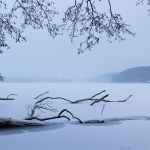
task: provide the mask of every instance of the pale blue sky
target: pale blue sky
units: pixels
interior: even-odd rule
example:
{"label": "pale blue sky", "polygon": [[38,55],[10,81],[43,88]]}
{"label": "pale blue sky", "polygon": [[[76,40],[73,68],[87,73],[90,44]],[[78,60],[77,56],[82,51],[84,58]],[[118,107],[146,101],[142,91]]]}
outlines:
{"label": "pale blue sky", "polygon": [[[31,75],[44,76],[55,77],[74,78],[78,78],[89,77],[98,75],[106,73],[117,72],[123,71],[128,68],[140,66],[149,66],[150,62],[150,45],[149,41],[150,29],[149,31],[150,23],[150,18],[147,11],[148,7],[144,6],[140,6],[136,7],[135,4],[136,1],[128,2],[125,0],[112,0],[112,8],[114,13],[121,13],[124,21],[131,26],[128,28],[137,33],[135,37],[133,37],[126,35],[125,36],[127,40],[120,43],[116,41],[111,44],[108,42],[105,36],[103,36],[98,45],[95,46],[92,51],[86,51],[80,55],[77,54],[79,43],[79,41],[83,41],[85,37],[79,37],[77,42],[73,46],[70,42],[70,40],[67,34],[63,36],[59,36],[54,39],[50,37],[46,30],[32,30],[30,27],[25,30],[25,34],[27,38],[27,42],[17,44],[13,41],[11,39],[7,39],[10,44],[11,49],[3,51],[6,53],[0,55],[0,71],[3,76],[26,76]],[[70,0],[66,0],[61,3],[56,3],[56,7],[60,10],[60,13],[64,11]],[[103,12],[109,9],[106,2],[102,7],[98,2],[98,8]],[[62,15],[61,13],[59,18],[58,16],[58,22]]]}

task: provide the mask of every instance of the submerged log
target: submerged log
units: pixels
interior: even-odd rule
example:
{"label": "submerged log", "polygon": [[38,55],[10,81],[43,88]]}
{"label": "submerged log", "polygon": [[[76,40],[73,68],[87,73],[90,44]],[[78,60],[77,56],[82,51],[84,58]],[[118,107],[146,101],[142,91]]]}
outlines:
{"label": "submerged log", "polygon": [[89,120],[87,121],[83,122],[85,123],[105,123],[105,121],[103,120]]}
{"label": "submerged log", "polygon": [[40,126],[45,124],[43,123],[30,121],[20,120],[9,118],[0,118],[0,128],[3,128],[16,127],[31,126]]}

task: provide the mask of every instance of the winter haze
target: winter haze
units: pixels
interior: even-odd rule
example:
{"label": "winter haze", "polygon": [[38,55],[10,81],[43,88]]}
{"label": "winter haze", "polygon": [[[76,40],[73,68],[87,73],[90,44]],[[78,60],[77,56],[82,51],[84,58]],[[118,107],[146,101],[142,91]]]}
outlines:
{"label": "winter haze", "polygon": [[[10,43],[11,49],[3,51],[5,53],[0,55],[0,71],[3,76],[26,76],[33,75],[49,77],[80,78],[84,78],[95,76],[102,74],[114,72],[119,72],[129,68],[140,66],[149,66],[150,62],[149,55],[149,37],[150,32],[149,28],[150,24],[150,19],[148,16],[148,6],[144,5],[136,6],[135,7],[136,1],[129,2],[125,0],[119,1],[120,0],[111,0],[113,13],[120,13],[125,23],[131,25],[127,28],[136,34],[135,38],[129,35],[123,35],[127,40],[123,42],[115,41],[112,44],[107,41],[107,37],[103,34],[98,45],[95,46],[92,51],[86,51],[82,54],[78,55],[77,53],[80,42],[84,41],[85,37],[84,36],[76,38],[74,45],[70,42],[69,36],[66,33],[53,39],[46,30],[34,30],[30,27],[26,28],[24,34],[27,38],[27,42],[24,42],[16,44],[12,39],[8,38],[7,41]],[[63,17],[63,13],[66,9],[69,3],[72,5],[73,1],[66,0],[62,3],[55,2],[55,5],[60,14],[54,19],[57,23],[61,23]],[[101,12],[109,11],[108,3],[102,1],[98,6]],[[10,1],[8,5],[11,5]],[[20,20],[18,17],[18,23]]]}

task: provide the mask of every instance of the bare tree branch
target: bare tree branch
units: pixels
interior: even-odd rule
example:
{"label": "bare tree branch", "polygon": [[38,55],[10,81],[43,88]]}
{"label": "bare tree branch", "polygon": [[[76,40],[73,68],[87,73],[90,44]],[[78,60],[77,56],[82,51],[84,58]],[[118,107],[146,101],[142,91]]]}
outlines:
{"label": "bare tree branch", "polygon": [[66,111],[67,112],[71,114],[73,118],[77,119],[80,123],[83,123],[79,118],[74,116],[71,112],[66,109],[62,110],[58,115],[59,116],[61,116],[62,113]]}
{"label": "bare tree branch", "polygon": [[97,100],[96,100],[89,105],[94,105],[94,104],[99,102],[102,101],[106,101],[103,99],[109,96],[109,94],[106,95],[101,98]]}
{"label": "bare tree branch", "polygon": [[53,112],[57,112],[57,110],[56,109],[52,109],[52,106],[49,104],[52,104],[48,101],[45,101],[49,98],[54,99],[50,97],[43,98],[42,97],[43,95],[49,93],[47,92],[44,93],[39,95],[34,99],[38,99],[37,98],[41,97],[41,99],[34,104],[33,106],[29,105],[27,106],[28,112],[28,117],[25,118],[25,120],[31,120],[35,119],[41,121],[49,120],[54,119],[61,118],[65,118],[69,120],[70,120],[70,118],[64,115],[61,115],[65,112],[69,113],[70,115],[71,113],[72,118],[76,119],[81,123],[83,123],[80,119],[74,116],[69,110],[65,109],[62,110],[57,116],[44,118],[39,118],[39,115],[35,115],[35,111],[38,110],[42,112],[42,113],[46,113],[43,111],[46,110]]}
{"label": "bare tree branch", "polygon": [[[132,36],[135,36],[135,33],[131,32],[128,28],[129,25],[123,22],[121,14],[116,14],[112,8],[111,0],[107,0],[108,2],[108,8],[105,12],[101,13],[98,9],[96,5],[101,5],[101,0],[98,1],[94,0],[79,0],[81,1],[74,0],[72,6],[68,6],[67,10],[64,13],[63,22],[58,25],[55,23],[53,23],[53,19],[58,13],[54,6],[54,2],[46,0],[15,0],[14,4],[10,12],[11,13],[0,13],[0,48],[10,48],[6,41],[7,34],[17,42],[26,41],[26,37],[23,36],[24,29],[28,26],[32,26],[35,29],[41,29],[46,28],[50,36],[54,37],[60,34],[61,30],[63,35],[64,31],[68,33],[72,43],[74,44],[75,38],[84,35],[85,39],[80,43],[78,50],[78,54],[82,53],[86,50],[91,50],[95,45],[99,43],[101,37],[105,35],[110,43],[114,40],[123,41],[125,40],[124,35],[125,33]],[[21,24],[22,29],[17,27],[15,21],[19,15],[16,13],[20,13],[23,20]],[[150,0],[137,0],[136,5],[143,4],[147,1],[147,5],[150,5]],[[0,1],[0,7],[6,9],[6,3],[3,3],[3,1]],[[0,50],[0,51],[1,54],[4,51]],[[148,9],[150,15],[150,8],[149,10]],[[107,14],[107,10],[109,13]]]}
{"label": "bare tree branch", "polygon": [[130,95],[129,97],[124,100],[120,100],[116,102],[125,102],[132,96],[134,95]]}
{"label": "bare tree branch", "polygon": [[[74,5],[69,7],[68,8],[65,13],[65,16],[63,20],[63,24],[61,27],[63,31],[67,31],[71,39],[71,42],[74,43],[74,39],[79,36],[85,35],[86,36],[86,40],[85,41],[80,43],[80,46],[78,50],[78,54],[83,53],[86,49],[91,50],[92,50],[93,46],[99,43],[99,42],[101,35],[105,33],[108,38],[108,42],[109,40],[111,43],[111,39],[122,41],[126,39],[122,37],[124,33],[126,33],[130,35],[135,36],[136,35],[127,29],[128,25],[123,22],[120,14],[113,14],[111,6],[110,0],[108,0],[110,10],[109,11],[111,15],[110,16],[105,13],[101,13],[97,11],[94,0],[86,0],[88,1],[80,0],[82,1],[77,3],[76,0]],[[100,3],[100,0],[99,2],[96,3]]]}
{"label": "bare tree branch", "polygon": [[113,101],[107,100],[103,100],[101,101],[108,102],[125,102],[132,96],[134,95],[131,95],[124,100]]}
{"label": "bare tree branch", "polygon": [[[140,5],[140,4],[144,5],[145,3],[145,1],[147,2],[147,5],[150,5],[150,0],[145,0],[138,0],[136,4],[136,6]],[[148,10],[148,14],[150,17],[150,7]]]}
{"label": "bare tree branch", "polygon": [[13,95],[16,96],[18,95],[15,94],[11,94],[6,97],[8,98]]}
{"label": "bare tree branch", "polygon": [[[84,122],[79,118],[75,116],[74,115],[73,113],[66,109],[61,110],[58,114],[58,115],[51,117],[39,118],[40,114],[38,115],[36,115],[35,111],[37,111],[37,110],[43,113],[45,113],[44,110],[53,112],[57,112],[57,110],[56,109],[52,109],[51,103],[49,101],[45,101],[49,98],[52,98],[50,97],[43,98],[42,97],[45,94],[49,93],[47,92],[44,93],[39,95],[34,99],[36,99],[40,97],[42,98],[36,102],[33,106],[29,105],[28,104],[27,110],[28,108],[28,116],[23,120],[34,120],[43,121],[50,120],[54,119],[65,118],[70,121],[70,118],[67,116],[62,114],[65,112],[69,113],[72,117],[74,119],[78,120],[80,124],[81,123],[104,123],[104,120],[89,120]],[[27,126],[44,125],[40,123],[25,122],[23,121],[19,121],[9,118],[0,118],[0,127],[8,127],[23,126]],[[105,100],[106,96],[107,98],[109,94],[106,95],[101,98],[97,99],[95,99],[93,98],[99,95],[104,92],[105,92],[105,90],[92,96],[90,98],[84,99],[79,100],[72,102],[70,100],[66,100],[68,101],[72,103],[76,103],[88,100],[92,100],[93,102],[92,101],[91,105],[95,105],[94,104],[102,101],[105,102],[105,104],[103,106],[101,113],[102,114],[105,107],[107,101],[108,102],[125,102],[133,95],[131,95],[127,98],[125,100],[121,100],[115,101]],[[14,100],[8,97],[12,96],[17,94],[10,94],[7,98],[3,98],[3,100]],[[53,98],[51,99],[55,99],[59,98],[65,100],[64,98],[56,97],[58,98]]]}
{"label": "bare tree branch", "polygon": [[43,93],[34,98],[35,99],[39,98],[39,97],[44,95],[45,94],[49,93],[50,92],[47,92]]}
{"label": "bare tree branch", "polygon": [[[54,16],[58,14],[58,13],[53,6],[54,4],[54,2],[49,2],[46,0],[15,0],[15,2],[13,8],[12,8],[10,13],[4,14],[5,13],[0,13],[0,48],[6,47],[8,49],[10,48],[8,44],[5,42],[6,38],[6,35],[10,35],[16,42],[19,42],[26,41],[26,37],[25,37],[22,35],[24,30],[27,26],[31,26],[35,29],[40,29],[47,28],[48,32],[49,32],[50,36],[55,37],[57,34],[58,36],[59,26],[55,24],[52,24],[52,20]],[[16,24],[13,20],[17,19],[18,13],[17,15],[18,12],[22,14],[22,19],[23,17],[24,21],[21,25],[21,27],[24,29],[19,29],[16,25]],[[0,2],[0,6],[4,5],[6,9],[6,4],[1,1]],[[4,51],[0,50],[0,54],[1,53]]]}
{"label": "bare tree branch", "polygon": [[9,95],[5,98],[0,98],[0,100],[14,100],[14,98],[8,98],[13,95],[16,96],[18,95],[15,94],[11,94]]}
{"label": "bare tree branch", "polygon": [[[98,99],[92,99],[95,97],[106,91],[105,89],[104,91],[100,91],[102,92],[96,94],[91,97],[83,99],[78,99],[80,100],[73,101],[60,97],[53,97],[55,98],[51,97],[47,97],[43,98],[40,100],[35,103],[39,103],[47,99],[59,99],[70,102],[70,103],[75,104],[80,102],[92,100],[93,101],[100,100]],[[46,93],[47,93],[47,92],[46,91]],[[41,95],[40,94],[40,96],[41,96]]]}
{"label": "bare tree branch", "polygon": [[55,119],[64,118],[68,119],[70,122],[70,118],[66,116],[62,115],[64,116],[58,116],[45,118],[32,117],[30,118],[25,118],[25,120],[34,120],[35,119],[36,120],[43,121]]}
{"label": "bare tree branch", "polygon": [[102,114],[106,104],[106,101],[103,105],[103,107],[101,113]]}
{"label": "bare tree branch", "polygon": [[[75,104],[86,101],[94,101],[89,105],[94,105],[95,103],[102,102],[124,102],[128,100],[132,95],[130,95],[127,99],[123,100],[115,101],[106,100],[104,99],[110,95],[108,94],[106,95],[101,98],[93,98],[101,94],[107,90],[103,90],[105,91],[101,91],[101,92],[94,95],[88,98],[82,99],[81,99],[74,101],[69,100],[62,97],[53,97],[55,98],[51,97],[47,97],[43,98],[35,103],[36,104],[41,103],[41,102],[46,100],[47,99],[59,99],[70,102],[70,103]],[[44,93],[42,94],[40,94],[40,96],[44,94],[46,94]]]}
{"label": "bare tree branch", "polygon": [[70,122],[70,118],[64,115],[61,115],[65,112],[69,112],[67,113],[71,114],[72,118],[76,119],[81,123],[83,123],[79,118],[74,116],[69,110],[65,109],[63,109],[57,116],[44,118],[40,118],[35,116],[36,117],[32,116],[34,117],[28,117],[24,119],[27,120],[34,120],[35,119],[36,120],[43,121],[55,119],[61,118],[65,118],[69,120]]}
{"label": "bare tree branch", "polygon": [[96,94],[91,97],[92,98],[93,98],[103,93],[104,92],[106,92],[106,90],[102,91],[101,92]]}

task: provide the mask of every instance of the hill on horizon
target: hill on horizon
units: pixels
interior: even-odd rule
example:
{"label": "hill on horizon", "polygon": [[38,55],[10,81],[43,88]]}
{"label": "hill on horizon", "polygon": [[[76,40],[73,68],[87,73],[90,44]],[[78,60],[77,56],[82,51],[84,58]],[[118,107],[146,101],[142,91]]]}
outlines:
{"label": "hill on horizon", "polygon": [[117,75],[119,73],[106,73],[108,74],[104,74],[93,77],[85,78],[77,81],[82,82],[86,82],[99,83],[99,82],[102,83],[110,83],[113,76]]}
{"label": "hill on horizon", "polygon": [[134,83],[132,82],[137,83],[149,83],[150,81],[150,66],[144,66],[142,67],[138,67],[127,69],[112,77],[111,82],[114,83]]}
{"label": "hill on horizon", "polygon": [[22,77],[12,77],[14,76],[5,77],[3,82],[7,82],[9,83],[13,82],[15,83],[20,82],[18,83],[25,82],[30,82],[28,83],[35,82],[53,83],[75,83],[73,82],[82,83],[150,83],[150,66],[142,66],[144,67],[140,67],[130,68],[125,70],[121,72],[108,73],[92,77],[80,79],[69,79],[61,78],[43,77],[34,76]]}

